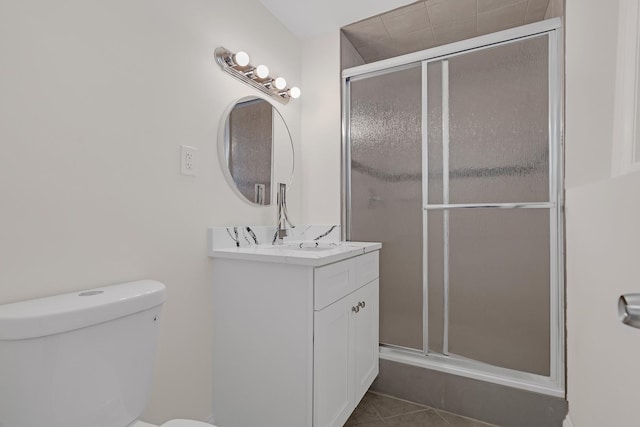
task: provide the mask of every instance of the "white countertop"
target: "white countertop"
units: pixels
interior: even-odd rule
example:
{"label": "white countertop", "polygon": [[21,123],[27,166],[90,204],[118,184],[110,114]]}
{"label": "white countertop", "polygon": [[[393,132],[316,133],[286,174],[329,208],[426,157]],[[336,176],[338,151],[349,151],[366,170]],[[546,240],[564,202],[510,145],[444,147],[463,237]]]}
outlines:
{"label": "white countertop", "polygon": [[[279,263],[312,266],[316,267],[332,263],[370,252],[380,250],[382,246],[381,243],[371,242],[353,242],[349,241],[330,244],[323,243],[323,250],[308,249],[309,246],[313,246],[316,242],[288,242],[283,245],[262,245],[246,247],[236,247],[210,250],[209,256],[213,258],[240,259],[244,260]],[[303,245],[302,251],[298,245]]]}

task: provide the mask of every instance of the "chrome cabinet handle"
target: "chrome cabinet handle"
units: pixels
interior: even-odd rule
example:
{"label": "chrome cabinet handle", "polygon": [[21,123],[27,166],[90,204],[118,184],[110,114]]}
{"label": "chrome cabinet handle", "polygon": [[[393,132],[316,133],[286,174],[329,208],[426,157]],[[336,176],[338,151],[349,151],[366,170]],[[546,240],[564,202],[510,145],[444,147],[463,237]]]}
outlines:
{"label": "chrome cabinet handle", "polygon": [[360,310],[361,308],[365,308],[366,304],[365,301],[359,301],[357,305],[352,307],[352,312],[356,313],[357,314]]}
{"label": "chrome cabinet handle", "polygon": [[640,294],[636,293],[634,294],[629,294],[621,295],[618,302],[618,309],[621,322],[629,326],[640,329]]}

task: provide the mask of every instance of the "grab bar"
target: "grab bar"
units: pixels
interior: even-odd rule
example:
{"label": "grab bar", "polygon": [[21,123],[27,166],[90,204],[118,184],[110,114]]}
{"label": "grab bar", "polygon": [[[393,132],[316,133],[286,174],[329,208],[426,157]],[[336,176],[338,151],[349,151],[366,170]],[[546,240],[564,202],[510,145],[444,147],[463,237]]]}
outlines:
{"label": "grab bar", "polygon": [[633,294],[629,294],[621,295],[618,302],[618,310],[622,323],[635,328],[640,328],[640,294],[635,293]]}

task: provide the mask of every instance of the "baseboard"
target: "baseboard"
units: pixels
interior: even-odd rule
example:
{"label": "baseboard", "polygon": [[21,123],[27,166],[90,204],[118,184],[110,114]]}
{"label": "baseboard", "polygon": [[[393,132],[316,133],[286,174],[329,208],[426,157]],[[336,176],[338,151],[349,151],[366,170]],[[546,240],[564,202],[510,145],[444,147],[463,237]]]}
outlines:
{"label": "baseboard", "polygon": [[568,414],[567,415],[563,423],[563,427],[573,427],[573,425],[570,418]]}

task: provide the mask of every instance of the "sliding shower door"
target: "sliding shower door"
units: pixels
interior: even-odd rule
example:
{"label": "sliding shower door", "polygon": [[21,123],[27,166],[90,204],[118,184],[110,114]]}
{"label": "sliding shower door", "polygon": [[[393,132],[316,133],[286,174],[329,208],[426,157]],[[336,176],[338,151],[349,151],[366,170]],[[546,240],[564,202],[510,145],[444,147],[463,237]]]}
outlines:
{"label": "sliding shower door", "polygon": [[554,204],[550,201],[549,151],[548,38],[538,37],[431,62],[426,65],[428,87],[427,178],[425,182],[427,196],[425,223],[435,236],[427,234],[428,250],[427,269],[431,273],[428,281],[429,317],[429,351],[476,360],[497,366],[548,376],[550,372],[550,214]]}
{"label": "sliding shower door", "polygon": [[555,91],[557,87],[555,60],[557,38],[554,33],[542,33],[414,62],[399,67],[351,76],[345,78],[346,124],[345,223],[349,240],[381,241],[380,341],[388,348],[451,365],[503,378],[561,387],[561,298],[559,290],[561,240],[558,185],[560,171],[557,126],[560,120]]}
{"label": "sliding shower door", "polygon": [[421,65],[417,64],[407,69],[398,70],[351,82],[351,215],[350,240],[384,242],[385,248],[380,257],[380,282],[388,284],[380,288],[380,338],[382,342],[402,347],[423,349],[422,224],[422,143],[421,128],[422,108],[421,85]]}

